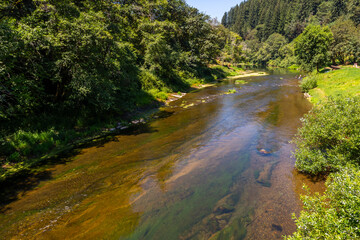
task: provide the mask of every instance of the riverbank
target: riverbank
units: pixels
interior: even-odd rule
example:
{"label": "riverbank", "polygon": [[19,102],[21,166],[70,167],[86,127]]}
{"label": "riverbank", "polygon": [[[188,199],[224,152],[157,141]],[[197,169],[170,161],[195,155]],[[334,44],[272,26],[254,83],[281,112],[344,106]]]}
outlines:
{"label": "riverbank", "polygon": [[[358,229],[360,219],[360,200],[359,196],[360,188],[360,166],[359,162],[360,156],[359,150],[360,146],[360,69],[347,66],[342,66],[340,70],[309,76],[302,81],[301,86],[313,86],[307,91],[310,96],[310,101],[315,104],[311,112],[304,117],[302,129],[301,127],[294,141],[297,146],[295,153],[296,163],[296,168],[300,171],[307,174],[327,177],[326,185],[327,189],[323,195],[303,196],[304,210],[297,219],[297,231],[289,239],[317,239],[326,236],[330,239],[360,239],[360,233]],[[324,219],[331,219],[331,221],[324,221]]]}
{"label": "riverbank", "polygon": [[[148,93],[152,101],[140,99],[138,104],[146,103],[124,115],[118,117],[114,116],[109,119],[99,120],[92,124],[77,124],[73,127],[69,127],[61,121],[53,124],[49,129],[37,130],[31,130],[31,126],[27,129],[21,128],[14,132],[5,135],[0,141],[0,182],[5,181],[6,179],[20,175],[27,175],[36,171],[44,165],[53,163],[58,159],[68,155],[76,149],[93,145],[99,142],[105,142],[111,140],[113,136],[129,130],[132,127],[140,124],[144,124],[160,117],[157,115],[160,106],[167,104],[186,95],[186,92],[179,92],[175,93],[159,90],[150,90]],[[234,66],[228,66],[214,65],[209,67],[211,75],[206,75],[202,78],[184,79],[189,85],[187,92],[197,89],[204,88],[212,85],[216,81],[227,77],[242,74],[243,70]],[[47,123],[53,120],[58,122],[55,118],[47,118]],[[42,121],[41,117],[36,124]]]}
{"label": "riverbank", "polygon": [[[300,125],[299,119],[309,110],[310,105],[299,91],[295,74],[271,71],[269,76],[242,79],[245,83],[240,85],[233,81],[224,81],[216,86],[194,91],[165,107],[158,115],[158,119],[124,131],[109,142],[99,143],[92,147],[81,149],[71,156],[56,164],[44,166],[40,178],[35,179],[25,190],[19,190],[18,183],[28,182],[34,178],[19,178],[18,182],[11,181],[10,187],[16,186],[16,191],[2,201],[0,220],[2,238],[65,238],[69,236],[80,238],[173,239],[186,238],[213,239],[242,238],[245,234],[248,239],[272,237],[278,239],[295,231],[295,225],[291,218],[291,213],[301,211],[297,197],[304,182],[301,176],[291,174],[294,163],[290,157],[293,146],[289,141]],[[238,91],[233,94],[223,94],[233,89]]]}
{"label": "riverbank", "polygon": [[335,97],[345,95],[352,96],[356,96],[360,94],[360,68],[355,68],[351,66],[342,66],[341,69],[325,73],[319,74],[315,76],[317,83],[317,87],[313,89],[309,90],[309,93],[311,102],[317,104],[325,100],[330,97]]}

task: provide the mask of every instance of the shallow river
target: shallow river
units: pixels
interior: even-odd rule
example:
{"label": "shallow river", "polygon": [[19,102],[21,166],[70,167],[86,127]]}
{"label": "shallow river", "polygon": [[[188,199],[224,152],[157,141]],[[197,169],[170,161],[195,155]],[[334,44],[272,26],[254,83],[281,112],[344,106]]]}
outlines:
{"label": "shallow river", "polygon": [[[294,73],[272,72],[267,76],[243,78],[248,83],[236,86],[234,79],[189,94],[165,107],[158,115],[158,119],[148,124],[127,130],[110,142],[83,150],[63,163],[48,168],[44,178],[28,191],[20,191],[16,199],[3,206],[0,213],[0,239],[165,239],[282,239],[283,235],[291,234],[296,229],[291,214],[300,212],[301,206],[299,199],[304,182],[314,190],[322,191],[322,184],[312,182],[294,171],[294,159],[290,157],[294,147],[290,142],[300,124],[300,119],[311,107],[301,94]],[[234,94],[223,94],[234,88],[238,91]]]}

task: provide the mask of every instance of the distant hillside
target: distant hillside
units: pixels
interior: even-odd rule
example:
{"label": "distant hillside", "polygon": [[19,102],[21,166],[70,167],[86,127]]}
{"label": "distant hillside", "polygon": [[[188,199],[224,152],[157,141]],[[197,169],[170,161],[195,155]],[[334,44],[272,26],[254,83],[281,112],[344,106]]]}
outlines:
{"label": "distant hillside", "polygon": [[360,0],[330,0],[328,1],[314,0],[247,0],[230,9],[230,11],[225,13],[222,19],[222,24],[228,28],[239,34],[246,39],[253,38],[254,35],[262,41],[265,41],[272,33],[279,33],[283,35],[289,40],[296,38],[304,29],[308,23],[317,23],[325,25],[335,21],[342,16],[352,20],[358,25],[360,22]]}

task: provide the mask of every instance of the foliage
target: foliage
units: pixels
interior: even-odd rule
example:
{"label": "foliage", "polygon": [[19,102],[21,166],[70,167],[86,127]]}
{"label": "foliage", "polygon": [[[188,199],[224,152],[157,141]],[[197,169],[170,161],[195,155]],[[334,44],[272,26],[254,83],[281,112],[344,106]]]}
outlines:
{"label": "foliage", "polygon": [[[57,133],[53,130],[46,132],[35,132],[33,133],[29,132],[25,132],[21,130],[15,133],[7,139],[2,148],[6,151],[10,151],[11,155],[9,157],[9,162],[19,162],[23,157],[32,156],[38,156],[44,152],[48,151],[56,145],[56,141]],[[4,145],[9,145],[5,147]]]}
{"label": "foliage", "polygon": [[254,36],[253,30],[256,30],[256,37],[263,43],[271,34],[278,33],[284,35],[286,39],[291,41],[301,34],[305,27],[312,21],[311,16],[315,17],[319,24],[328,24],[335,21],[343,16],[358,21],[357,17],[359,13],[360,4],[358,0],[330,0],[326,1],[312,0],[305,1],[301,0],[288,1],[286,0],[271,0],[267,1],[257,0],[246,0],[235,6],[225,13],[222,19],[222,24],[226,27],[235,32],[247,40]]}
{"label": "foliage", "polygon": [[[359,43],[360,39],[358,30],[360,11],[360,2],[357,0],[330,0],[326,1],[312,0],[305,1],[299,0],[292,1],[280,0],[271,0],[267,1],[257,0],[246,0],[235,6],[225,13],[222,19],[222,24],[229,29],[239,34],[246,41],[242,42],[245,61],[258,64],[279,67],[289,67],[297,62],[295,56],[293,40],[303,33],[304,29],[310,25],[330,26],[336,40],[331,45],[330,49],[326,48],[330,52],[324,51],[311,56],[312,63],[307,62],[301,57],[300,62],[305,70],[310,71],[315,67],[331,60],[333,64],[339,63],[352,62],[357,62],[359,58]],[[283,44],[283,39],[291,44],[286,45],[280,49],[276,48],[277,43]],[[313,46],[313,51],[318,49],[319,46]],[[309,38],[308,42],[316,42]],[[268,44],[274,43],[275,47]],[[280,34],[284,39],[279,38]],[[273,34],[277,34],[276,39]]]}
{"label": "foliage", "polygon": [[[169,92],[186,91],[194,83],[211,81],[233,72],[213,69],[208,66],[221,57],[234,64],[241,58],[241,39],[238,35],[211,21],[208,16],[189,6],[183,0],[155,1],[134,0],[128,1],[117,1],[105,0],[97,1],[39,0],[11,1],[0,2],[0,121],[1,163],[11,164],[17,161],[27,161],[45,154],[78,138],[87,137],[93,133],[90,129],[94,124],[110,122],[128,117],[130,113],[147,104],[166,100]],[[68,133],[69,139],[62,136]],[[101,127],[96,127],[99,134]]]}
{"label": "foliage", "polygon": [[300,129],[294,141],[298,147],[295,152],[296,162],[296,168],[303,172],[314,174],[337,170],[344,166],[349,162],[360,164],[360,153],[359,149],[360,143],[360,110],[359,106],[360,102],[360,97],[339,97],[335,99],[331,98],[320,105],[315,106],[313,110],[303,118],[303,125]]}
{"label": "foliage", "polygon": [[300,217],[296,218],[297,230],[291,237],[285,239],[360,239],[360,197],[360,170],[356,167],[352,166],[348,166],[339,172],[331,175],[326,183],[327,189],[323,196],[317,194],[314,196],[302,196],[305,211],[302,211]]}
{"label": "foliage", "polygon": [[229,89],[227,93],[225,94],[232,94],[237,93],[237,91],[234,87],[234,89]]}
{"label": "foliage", "polygon": [[279,51],[282,48],[287,44],[287,39],[286,41],[285,37],[280,34],[276,33],[270,35],[268,39],[264,42],[258,51],[255,56],[256,61],[261,63],[265,63],[271,60],[274,60],[280,57]]}
{"label": "foliage", "polygon": [[156,98],[162,101],[164,101],[168,99],[167,93],[163,91],[161,91],[157,89],[151,89],[150,91],[149,89],[149,94],[150,94]]}
{"label": "foliage", "polygon": [[331,56],[334,63],[337,59],[341,64],[345,64],[346,61],[357,62],[360,56],[360,30],[358,26],[357,28],[352,20],[346,20],[342,17],[341,17],[331,25],[331,30],[334,36],[334,41],[331,47]]}
{"label": "foliage", "polygon": [[319,25],[309,25],[300,36],[296,38],[295,43],[295,54],[299,60],[303,68],[310,71],[316,67],[317,71],[319,71],[319,68],[325,64],[328,58],[328,53],[330,45],[333,41],[333,35],[329,27],[322,27]]}
{"label": "foliage", "polygon": [[358,96],[360,83],[359,74],[359,69],[347,67],[342,69],[323,74],[317,75],[318,87],[310,91],[313,100],[319,104],[305,117],[303,126],[295,139],[298,148],[295,153],[296,161],[296,167],[301,171],[312,174],[317,174],[330,171],[339,171],[329,175],[326,185],[327,189],[323,196],[302,196],[305,209],[296,220],[297,224],[297,231],[289,239],[358,239],[360,235],[359,227],[360,217],[359,207],[360,181],[360,172],[359,168],[360,162],[359,148],[360,144],[360,130],[359,126],[360,116],[359,104],[360,100]]}
{"label": "foliage", "polygon": [[190,86],[180,75],[197,74],[196,69],[214,61],[225,47],[224,52],[229,51],[229,61],[236,62],[239,58],[241,38],[227,29],[220,30],[209,22],[209,17],[190,7],[184,1],[178,0],[148,2],[139,0],[128,2],[114,3],[110,1],[92,1],[86,0],[78,2],[60,1],[32,1],[19,2],[7,1],[0,5],[0,11],[5,13],[0,22],[0,72],[1,82],[0,115],[3,120],[33,114],[43,110],[50,112],[60,109],[80,112],[89,111],[100,113],[125,113],[136,106],[136,95],[141,91],[166,87],[176,91],[185,89]]}
{"label": "foliage", "polygon": [[301,87],[302,92],[306,93],[310,92],[308,91],[317,87],[317,78],[319,78],[315,75],[311,75],[313,76],[309,76],[303,79],[300,84],[300,89]]}
{"label": "foliage", "polygon": [[222,50],[220,53],[219,60],[223,62],[226,62],[234,64],[234,63],[238,63],[244,60],[242,53],[243,53],[242,48],[242,38],[237,34],[229,30],[222,25],[218,25],[216,29],[217,29],[218,33],[217,35],[219,36],[222,43],[221,48],[222,46]]}

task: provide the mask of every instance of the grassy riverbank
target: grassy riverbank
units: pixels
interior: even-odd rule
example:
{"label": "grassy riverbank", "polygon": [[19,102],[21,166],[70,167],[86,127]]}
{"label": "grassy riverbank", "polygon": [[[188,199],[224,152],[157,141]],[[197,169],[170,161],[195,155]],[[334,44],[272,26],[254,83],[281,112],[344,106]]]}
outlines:
{"label": "grassy riverbank", "polygon": [[326,73],[320,74],[313,76],[317,82],[317,87],[308,91],[311,96],[311,102],[317,104],[329,97],[334,97],[347,95],[351,96],[355,96],[360,94],[360,68],[355,68],[348,66],[344,66],[342,69]]}
{"label": "grassy riverbank", "polygon": [[[127,130],[134,125],[141,124],[152,120],[159,106],[163,105],[172,93],[168,90],[150,89],[147,94],[138,99],[136,104],[138,108],[134,109],[126,115],[115,115],[110,117],[102,116],[97,117],[92,115],[88,120],[81,119],[69,115],[37,116],[23,120],[21,127],[8,126],[8,129],[2,129],[0,140],[0,181],[19,174],[33,171],[39,166],[50,163],[54,160],[69,153],[74,149],[87,146],[98,142],[107,141],[115,135]],[[208,83],[231,76],[238,75],[244,71],[240,68],[232,66],[211,65],[206,73],[201,77],[190,79],[183,79],[187,84],[187,91],[190,91],[192,86],[200,88]]]}
{"label": "grassy riverbank", "polygon": [[[326,189],[325,195],[303,196],[304,210],[296,220],[298,229],[290,239],[360,239],[360,200],[359,196],[360,190],[360,84],[360,69],[345,66],[340,70],[308,77],[304,79],[301,85],[311,96],[311,101],[315,104],[313,110],[303,118],[303,126],[294,140],[297,146],[295,154],[296,160],[296,168],[306,174],[327,176]],[[309,86],[315,87],[309,91]]]}

